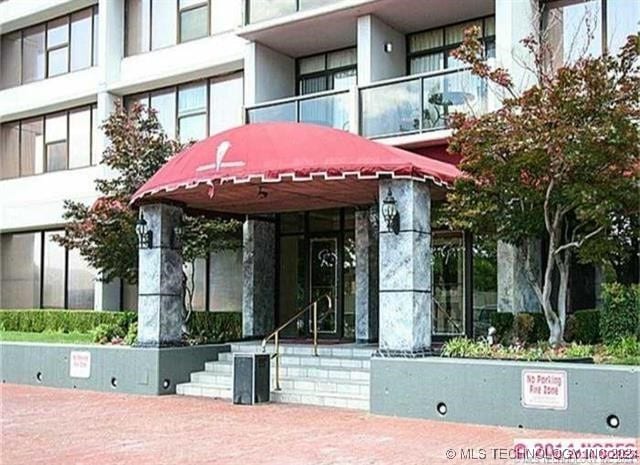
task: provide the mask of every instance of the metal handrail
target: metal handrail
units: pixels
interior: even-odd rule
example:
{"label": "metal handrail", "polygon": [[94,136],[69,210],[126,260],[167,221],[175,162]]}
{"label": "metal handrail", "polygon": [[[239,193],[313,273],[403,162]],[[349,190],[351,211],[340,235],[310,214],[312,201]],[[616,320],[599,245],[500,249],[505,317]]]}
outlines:
{"label": "metal handrail", "polygon": [[274,339],[275,351],[270,358],[275,359],[276,383],[276,390],[280,390],[280,378],[279,374],[280,368],[280,353],[279,349],[280,337],[280,332],[307,312],[310,308],[312,309],[313,333],[313,355],[317,357],[318,353],[317,344],[318,346],[318,313],[317,309],[319,301],[326,298],[328,303],[328,309],[322,317],[322,322],[333,306],[333,302],[330,294],[324,294],[300,310],[292,317],[273,331],[268,336],[264,338],[261,344],[263,353],[266,351],[266,346],[270,339]]}

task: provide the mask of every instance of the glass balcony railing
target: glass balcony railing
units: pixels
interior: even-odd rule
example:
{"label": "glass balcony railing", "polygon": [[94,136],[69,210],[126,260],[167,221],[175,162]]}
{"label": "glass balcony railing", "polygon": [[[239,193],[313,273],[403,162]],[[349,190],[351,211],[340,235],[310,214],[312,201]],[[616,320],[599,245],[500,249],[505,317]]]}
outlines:
{"label": "glass balcony railing", "polygon": [[308,96],[303,96],[257,105],[247,109],[247,122],[252,123],[284,121],[308,123],[322,125],[344,130],[350,130],[349,91],[332,91]]}
{"label": "glass balcony railing", "polygon": [[485,113],[488,109],[488,93],[486,81],[471,74],[470,69],[452,70],[390,80],[360,88],[360,134],[365,137],[376,138],[410,134],[448,128],[448,115],[453,112],[471,112],[475,114]]}
{"label": "glass balcony railing", "polygon": [[246,24],[251,24],[275,18],[284,16],[298,12],[328,5],[335,2],[331,0],[246,0],[245,8],[246,14]]}

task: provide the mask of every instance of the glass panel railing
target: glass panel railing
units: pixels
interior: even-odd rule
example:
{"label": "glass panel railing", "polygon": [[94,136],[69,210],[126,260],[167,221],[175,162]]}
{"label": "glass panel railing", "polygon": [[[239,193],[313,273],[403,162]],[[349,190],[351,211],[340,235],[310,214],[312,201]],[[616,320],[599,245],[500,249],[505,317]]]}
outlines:
{"label": "glass panel railing", "polygon": [[247,110],[247,123],[255,123],[279,121],[297,121],[296,110],[296,102],[294,101],[287,102],[271,105],[252,108]]}
{"label": "glass panel railing", "polygon": [[246,0],[246,23],[250,24],[284,16],[295,13],[299,11],[306,11],[312,9],[329,5],[335,2],[332,0]]}
{"label": "glass panel railing", "polygon": [[360,99],[361,131],[363,136],[375,138],[402,135],[448,128],[448,115],[454,112],[467,112],[475,114],[485,113],[488,109],[488,95],[486,82],[470,73],[470,69],[408,78],[403,80],[377,84],[361,89]]}
{"label": "glass panel railing", "polygon": [[293,100],[289,100],[279,103],[261,105],[247,109],[247,123],[255,123],[273,121],[290,121],[322,125],[338,129],[349,130],[350,126],[349,97],[349,91],[341,91],[314,97],[303,96]]}

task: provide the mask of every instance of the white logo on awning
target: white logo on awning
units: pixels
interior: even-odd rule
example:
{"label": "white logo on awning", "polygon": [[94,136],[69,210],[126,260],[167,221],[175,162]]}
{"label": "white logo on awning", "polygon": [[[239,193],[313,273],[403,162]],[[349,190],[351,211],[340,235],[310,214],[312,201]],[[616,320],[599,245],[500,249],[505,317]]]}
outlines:
{"label": "white logo on awning", "polygon": [[226,141],[222,141],[218,146],[216,150],[215,159],[215,164],[210,164],[201,166],[197,168],[197,171],[203,171],[212,169],[216,171],[225,168],[233,168],[246,166],[244,161],[240,161],[224,162],[223,160],[231,146],[230,142]]}

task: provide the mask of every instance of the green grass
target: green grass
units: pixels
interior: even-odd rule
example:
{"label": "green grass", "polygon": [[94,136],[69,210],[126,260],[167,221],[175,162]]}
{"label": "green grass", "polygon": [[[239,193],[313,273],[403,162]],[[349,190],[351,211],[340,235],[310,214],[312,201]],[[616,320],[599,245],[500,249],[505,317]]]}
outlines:
{"label": "green grass", "polygon": [[93,336],[88,333],[73,332],[69,333],[55,332],[30,332],[8,331],[0,331],[0,341],[13,342],[37,342],[52,343],[75,344],[84,344],[93,343]]}

